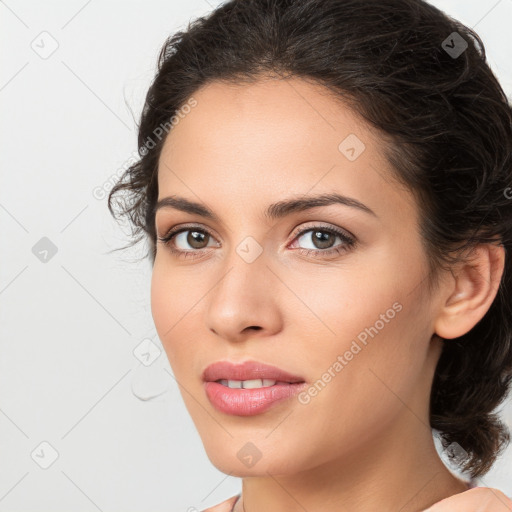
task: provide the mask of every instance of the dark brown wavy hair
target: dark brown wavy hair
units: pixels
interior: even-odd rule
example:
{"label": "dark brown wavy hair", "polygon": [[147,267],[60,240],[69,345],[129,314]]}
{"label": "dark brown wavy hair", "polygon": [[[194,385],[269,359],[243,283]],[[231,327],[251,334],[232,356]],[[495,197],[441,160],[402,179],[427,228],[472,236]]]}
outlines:
{"label": "dark brown wavy hair", "polygon": [[421,214],[421,234],[431,271],[426,285],[433,290],[440,271],[463,259],[465,251],[479,244],[500,242],[506,250],[505,268],[496,298],[482,320],[463,336],[443,342],[443,351],[435,371],[430,404],[430,425],[439,431],[444,449],[455,442],[467,455],[457,466],[475,478],[486,473],[510,440],[510,434],[495,411],[507,395],[512,377],[512,110],[507,97],[487,63],[484,45],[476,32],[422,0],[230,0],[168,38],[159,53],[157,72],[147,93],[138,128],[139,160],[129,167],[108,195],[108,208],[115,217],[127,216],[133,231],[130,246],[145,238],[150,245],[150,260],[154,264],[156,241],[154,206],[158,196],[157,167],[165,137],[154,137],[203,85],[213,81],[250,84],[263,76],[298,77],[324,85],[381,132],[386,156],[398,181],[414,192]]}

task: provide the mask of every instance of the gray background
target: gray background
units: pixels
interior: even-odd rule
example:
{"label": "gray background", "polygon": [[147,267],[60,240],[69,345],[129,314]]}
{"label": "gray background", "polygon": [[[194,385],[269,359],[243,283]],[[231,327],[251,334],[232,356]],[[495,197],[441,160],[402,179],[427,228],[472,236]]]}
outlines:
{"label": "gray background", "polygon": [[[0,88],[2,146],[0,196],[1,247],[0,282],[0,511],[193,511],[219,502],[240,491],[240,480],[220,473],[209,462],[179,392],[153,326],[149,303],[150,266],[148,261],[136,261],[145,249],[109,253],[126,242],[129,231],[111,220],[104,195],[137,149],[135,125],[145,93],[155,70],[157,54],[165,38],[193,18],[207,13],[219,3],[205,0],[169,1],[36,1],[0,0],[1,47]],[[512,0],[494,2],[442,0],[432,3],[477,30],[486,45],[490,63],[508,94],[512,94],[512,35],[509,24],[512,19]],[[512,447],[481,482],[512,495]],[[509,403],[503,412],[512,427],[512,407]]]}

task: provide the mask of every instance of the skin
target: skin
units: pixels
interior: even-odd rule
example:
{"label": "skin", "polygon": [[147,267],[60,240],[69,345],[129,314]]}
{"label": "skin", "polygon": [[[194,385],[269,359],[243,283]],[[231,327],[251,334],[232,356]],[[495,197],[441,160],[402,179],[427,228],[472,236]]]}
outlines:
{"label": "skin", "polygon": [[512,500],[499,490],[494,488],[481,487],[472,489],[463,493],[452,496],[439,502],[424,512],[501,512],[512,511]]}
{"label": "skin", "polygon": [[[163,242],[158,243],[151,284],[151,313],[187,408],[203,442],[208,458],[221,472],[241,477],[244,512],[389,511],[418,512],[468,489],[446,469],[436,452],[429,424],[428,407],[432,381],[442,344],[436,335],[451,339],[469,331],[484,315],[494,299],[503,270],[504,254],[502,246],[482,245],[467,262],[442,276],[440,285],[430,297],[426,288],[427,262],[418,229],[419,213],[412,193],[395,183],[382,151],[383,138],[353,112],[318,85],[299,79],[262,79],[253,84],[210,83],[193,95],[198,104],[169,132],[160,157],[158,173],[159,199],[175,194],[208,206],[220,218],[218,222],[171,208],[158,210],[155,221],[158,236],[164,236],[172,227],[189,223],[212,233],[194,247],[187,243],[186,233],[174,239],[174,248],[195,253],[196,258],[180,259]],[[346,352],[361,331],[373,325],[397,302],[402,307],[357,354],[305,405],[295,398],[276,404],[264,413],[247,418],[218,412],[205,395],[201,375],[206,366],[223,358],[235,362],[253,359],[282,368],[313,385]],[[329,205],[270,221],[262,215],[268,204],[292,197],[335,192],[357,199],[375,212],[375,216],[346,205]],[[312,232],[335,226],[356,237],[356,246],[348,247],[335,234],[330,238],[332,247],[346,246],[342,254],[325,256],[326,247],[314,243]],[[337,147],[351,133],[365,143],[365,150],[352,162]],[[250,264],[235,249],[248,236],[256,240],[263,252]],[[251,441],[262,455],[251,468],[243,464],[236,453]],[[316,250],[316,254],[300,254],[296,248]],[[296,236],[305,228],[316,229]]]}

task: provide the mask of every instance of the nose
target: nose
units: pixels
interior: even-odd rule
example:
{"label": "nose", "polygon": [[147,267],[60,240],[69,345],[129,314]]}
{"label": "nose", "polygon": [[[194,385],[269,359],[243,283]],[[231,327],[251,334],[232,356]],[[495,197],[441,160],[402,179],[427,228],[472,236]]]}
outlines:
{"label": "nose", "polygon": [[205,298],[207,302],[205,317],[207,327],[221,338],[232,342],[241,341],[247,338],[268,336],[279,331],[282,324],[282,312],[279,302],[282,295],[279,288],[282,284],[270,268],[263,252],[252,262],[247,261],[234,250],[232,255],[210,291]]}

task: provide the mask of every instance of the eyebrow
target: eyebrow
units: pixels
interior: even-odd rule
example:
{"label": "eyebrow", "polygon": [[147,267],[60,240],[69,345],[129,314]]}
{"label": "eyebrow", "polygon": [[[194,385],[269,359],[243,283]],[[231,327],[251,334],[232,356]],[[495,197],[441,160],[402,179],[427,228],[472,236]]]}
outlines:
{"label": "eyebrow", "polygon": [[[339,204],[355,208],[374,216],[378,217],[376,213],[364,204],[357,200],[337,193],[320,194],[320,195],[286,199],[269,205],[264,214],[266,218],[272,220],[281,218],[293,213],[305,211],[313,208],[335,204]],[[195,214],[206,218],[216,222],[220,222],[218,216],[210,209],[204,205],[176,195],[163,198],[156,203],[153,209],[153,216],[159,210],[163,208],[172,208],[186,213]]]}

